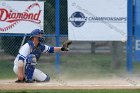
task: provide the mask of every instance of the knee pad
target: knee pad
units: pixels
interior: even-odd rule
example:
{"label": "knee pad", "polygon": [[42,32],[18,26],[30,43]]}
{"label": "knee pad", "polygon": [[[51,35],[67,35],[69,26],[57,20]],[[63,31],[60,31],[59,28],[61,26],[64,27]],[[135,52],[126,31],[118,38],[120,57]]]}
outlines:
{"label": "knee pad", "polygon": [[36,59],[35,55],[31,54],[28,56],[27,56],[25,68],[25,78],[27,82],[32,82],[33,81],[33,77],[32,79],[34,71],[35,70],[35,66],[37,63],[36,64]]}

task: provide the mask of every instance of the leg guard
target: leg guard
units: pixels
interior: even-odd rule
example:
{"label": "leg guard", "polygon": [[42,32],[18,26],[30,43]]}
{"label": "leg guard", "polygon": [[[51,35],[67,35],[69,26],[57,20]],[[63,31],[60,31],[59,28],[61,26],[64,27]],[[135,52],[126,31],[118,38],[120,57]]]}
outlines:
{"label": "leg guard", "polygon": [[33,74],[35,69],[36,61],[34,58],[35,58],[35,55],[31,54],[27,57],[26,63],[27,62],[25,66],[25,78],[27,83],[32,83],[33,81]]}
{"label": "leg guard", "polygon": [[27,64],[26,63],[25,70],[25,76],[26,82],[30,83],[33,82],[33,79],[32,79],[35,67],[33,65]]}

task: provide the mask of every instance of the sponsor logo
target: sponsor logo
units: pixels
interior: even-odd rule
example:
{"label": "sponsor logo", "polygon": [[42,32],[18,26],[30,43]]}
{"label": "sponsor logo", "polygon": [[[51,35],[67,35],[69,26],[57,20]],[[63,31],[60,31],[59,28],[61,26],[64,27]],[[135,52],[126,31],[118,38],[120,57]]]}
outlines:
{"label": "sponsor logo", "polygon": [[74,25],[72,26],[79,27],[80,27],[84,25],[84,24],[87,20],[87,19],[83,13],[81,12],[74,12],[69,19],[69,21]]}
{"label": "sponsor logo", "polygon": [[[25,21],[32,22],[33,23],[40,24],[41,22],[42,21],[38,18],[40,18],[40,13],[41,15],[42,10],[40,10],[40,5],[37,3],[35,3],[31,5],[27,7],[27,8],[24,12],[14,11],[10,10],[6,8],[0,8],[0,22],[5,22],[9,24],[5,27],[0,27],[0,31],[5,31],[11,29],[17,24],[20,22]],[[33,8],[34,7],[38,7],[39,11],[38,9],[38,13],[37,11],[36,13],[30,12]]]}
{"label": "sponsor logo", "polygon": [[93,23],[126,23],[127,19],[127,17],[103,17],[93,16],[89,16],[89,17],[84,15],[84,13],[77,11],[79,12],[74,12],[69,18],[69,22],[71,22],[73,26],[77,27],[81,27],[86,23],[84,22]]}

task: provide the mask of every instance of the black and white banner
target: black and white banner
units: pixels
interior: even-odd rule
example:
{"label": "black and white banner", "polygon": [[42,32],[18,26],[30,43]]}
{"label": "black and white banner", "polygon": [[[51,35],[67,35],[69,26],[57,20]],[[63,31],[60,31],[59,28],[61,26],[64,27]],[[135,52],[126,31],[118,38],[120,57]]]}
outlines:
{"label": "black and white banner", "polygon": [[70,40],[83,41],[125,41],[127,38],[127,0],[68,0],[68,35]]}

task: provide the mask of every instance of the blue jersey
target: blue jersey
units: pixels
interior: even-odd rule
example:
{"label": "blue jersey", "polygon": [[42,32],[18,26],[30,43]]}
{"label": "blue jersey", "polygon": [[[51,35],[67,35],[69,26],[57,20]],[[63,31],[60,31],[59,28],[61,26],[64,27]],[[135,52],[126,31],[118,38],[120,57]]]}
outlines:
{"label": "blue jersey", "polygon": [[39,60],[40,57],[42,53],[53,53],[54,51],[54,47],[45,45],[41,43],[39,43],[37,47],[34,46],[34,42],[30,40],[24,45],[23,45],[19,51],[19,53],[17,57],[20,59],[18,60],[23,60],[24,61],[29,54],[34,54],[35,55],[37,60]]}

